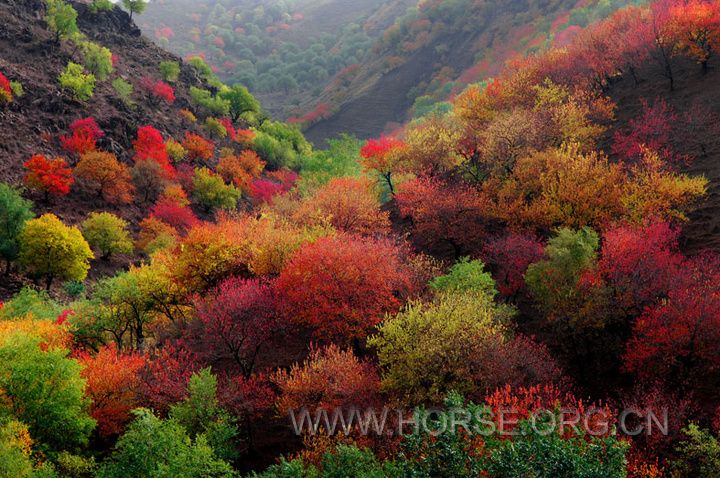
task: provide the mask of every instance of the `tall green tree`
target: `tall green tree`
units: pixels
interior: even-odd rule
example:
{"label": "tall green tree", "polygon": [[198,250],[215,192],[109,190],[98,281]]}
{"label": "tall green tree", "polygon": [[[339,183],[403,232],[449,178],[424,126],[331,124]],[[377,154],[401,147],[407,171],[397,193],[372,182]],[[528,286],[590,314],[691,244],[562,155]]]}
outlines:
{"label": "tall green tree", "polygon": [[261,109],[259,101],[242,85],[236,84],[230,89],[221,92],[220,97],[230,102],[230,114],[233,121],[237,121],[242,114],[247,113],[260,113]]}
{"label": "tall green tree", "polygon": [[77,11],[69,4],[62,0],[46,0],[47,4],[47,11],[45,19],[49,27],[56,35],[56,43],[59,43],[60,39],[68,37],[79,32],[77,25]]}
{"label": "tall green tree", "polygon": [[125,7],[130,13],[130,19],[132,20],[133,13],[142,14],[145,10],[147,6],[148,2],[147,0],[122,0],[122,2]]}
{"label": "tall green tree", "polygon": [[32,202],[23,198],[18,190],[5,183],[0,183],[0,255],[6,262],[6,274],[10,271],[11,262],[17,258],[19,251],[19,246],[18,237],[26,221],[34,217],[32,210]]}

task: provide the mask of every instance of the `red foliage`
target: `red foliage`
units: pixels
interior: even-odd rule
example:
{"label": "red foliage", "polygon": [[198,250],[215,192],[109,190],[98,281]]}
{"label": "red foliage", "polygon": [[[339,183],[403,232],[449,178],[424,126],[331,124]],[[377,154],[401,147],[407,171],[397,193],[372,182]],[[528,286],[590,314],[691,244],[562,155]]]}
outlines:
{"label": "red foliage", "polygon": [[92,401],[90,415],[97,421],[99,434],[104,437],[116,436],[122,433],[125,425],[132,419],[130,411],[139,405],[139,392],[141,384],[139,372],[145,365],[145,358],[137,354],[126,354],[118,351],[114,343],[110,345],[103,347],[94,355],[84,352],[79,352],[77,358],[83,367],[82,375],[86,380],[86,394]]}
{"label": "red foliage", "polygon": [[665,297],[670,290],[675,287],[683,273],[684,257],[678,251],[679,230],[672,228],[669,224],[662,222],[649,222],[642,226],[621,226],[608,230],[604,235],[601,257],[598,262],[596,272],[613,291],[615,303],[630,313],[640,313],[646,306],[654,304],[658,300]]}
{"label": "red foliage", "polygon": [[200,370],[200,366],[195,355],[187,349],[184,343],[178,343],[174,345],[170,344],[162,348],[154,359],[148,362],[142,374],[143,383],[142,390],[143,398],[147,405],[162,413],[166,413],[172,405],[184,399],[187,394],[187,386],[192,374]]}
{"label": "red foliage", "polygon": [[161,134],[158,130],[151,126],[146,125],[138,128],[137,138],[133,143],[135,154],[133,159],[136,162],[149,160],[158,163],[166,173],[166,179],[171,179],[175,176],[176,172],[171,163]]}
{"label": "red foliage", "polygon": [[281,324],[275,313],[274,300],[271,287],[257,279],[247,279],[232,278],[224,281],[208,294],[202,297],[196,297],[194,303],[198,318],[202,326],[198,333],[199,339],[198,355],[210,363],[215,364],[229,361],[247,378],[252,374],[256,359],[264,344],[280,331]]}
{"label": "red foliage", "polygon": [[218,397],[220,403],[223,408],[239,419],[245,421],[253,418],[257,418],[268,412],[272,407],[275,401],[275,395],[266,376],[256,374],[248,377],[242,375],[225,377],[221,378],[219,386]]}
{"label": "red foliage", "polygon": [[180,205],[176,202],[167,198],[163,198],[156,203],[151,211],[150,216],[155,218],[171,226],[179,232],[183,234],[198,223],[199,221],[190,208],[186,206]]}
{"label": "red foliage", "polygon": [[[65,324],[70,317],[74,315],[75,315],[74,311],[70,309],[64,309],[58,316],[55,321],[56,325],[61,325]],[[0,304],[0,309],[2,309],[2,304]]]}
{"label": "red foliage", "polygon": [[493,268],[494,277],[498,291],[505,297],[514,297],[524,286],[524,275],[529,265],[543,258],[543,245],[538,239],[514,233],[489,240],[484,246],[481,254],[484,261]]}
{"label": "red foliage", "polygon": [[247,129],[237,129],[236,132],[236,141],[241,144],[247,146],[251,145],[256,135],[254,131]]}
{"label": "red foliage", "polygon": [[251,184],[249,194],[256,204],[271,203],[274,196],[285,193],[291,190],[298,178],[297,173],[289,170],[279,170],[268,173],[268,178],[262,178],[254,180]]}
{"label": "red foliage", "polygon": [[237,137],[237,134],[231,119],[227,118],[221,118],[217,120],[226,129],[228,137],[231,141],[236,141]]}
{"label": "red foliage", "polygon": [[397,148],[404,146],[403,142],[395,138],[382,136],[378,139],[369,139],[361,149],[360,153],[363,158],[368,159],[376,158],[385,156],[389,152]]}
{"label": "red foliage", "polygon": [[141,80],[140,85],[150,96],[152,102],[154,103],[158,100],[163,100],[169,104],[173,104],[175,100],[175,92],[173,87],[162,81],[153,79],[148,77],[146,77]]}
{"label": "red foliage", "polygon": [[675,153],[672,149],[670,141],[674,129],[678,124],[678,117],[670,106],[662,99],[656,100],[651,106],[645,99],[642,99],[643,112],[640,117],[630,120],[628,130],[624,131],[620,130],[616,131],[613,138],[612,152],[620,156],[624,161],[637,162],[643,158],[645,148],[659,153],[664,160],[674,164],[689,159]]}
{"label": "red foliage", "polygon": [[6,95],[8,102],[12,99],[12,91],[10,83],[6,76],[0,71],[0,88],[1,92],[0,93],[4,92],[3,99]]}
{"label": "red foliage", "polygon": [[186,132],[182,145],[187,150],[189,159],[193,161],[200,160],[208,161],[213,157],[215,149],[214,143],[197,134]]}
{"label": "red foliage", "polygon": [[720,259],[716,256],[703,255],[687,261],[678,282],[669,292],[666,300],[646,310],[635,322],[632,337],[628,343],[625,356],[625,368],[646,380],[656,380],[677,385],[686,385],[696,390],[710,388],[709,393],[716,393],[720,379],[718,372],[720,368]]}
{"label": "red foliage", "polygon": [[277,281],[279,307],[289,319],[300,325],[308,326],[314,330],[315,336],[325,339],[337,339],[341,342],[363,338],[382,320],[386,313],[396,312],[402,304],[400,297],[404,296],[412,285],[400,262],[398,248],[390,242],[361,239],[351,236],[339,236],[322,238],[296,251],[281,273]]}
{"label": "red foliage", "polygon": [[469,187],[446,184],[432,178],[420,178],[401,184],[395,197],[402,215],[412,220],[411,238],[416,245],[423,250],[435,253],[454,255],[456,258],[476,252],[482,243],[487,227],[486,215],[488,208],[479,192]]}
{"label": "red foliage", "polygon": [[163,28],[156,30],[155,33],[156,38],[160,39],[162,38],[169,39],[167,40],[172,39],[175,35],[175,33],[172,28],[168,27],[163,27]]}
{"label": "red foliage", "polygon": [[288,371],[280,371],[272,378],[281,391],[277,406],[280,414],[286,414],[291,410],[296,410],[305,407],[312,413],[319,408],[330,410],[341,407],[348,409],[354,407],[365,409],[377,403],[379,398],[380,382],[378,374],[372,364],[359,360],[350,350],[344,351],[333,344],[326,348],[312,350],[309,357],[302,365],[296,364]]}
{"label": "red foliage", "polygon": [[46,197],[50,194],[58,196],[66,195],[70,192],[70,188],[74,181],[71,168],[67,164],[65,160],[61,158],[49,159],[42,155],[36,155],[24,163],[24,167],[27,171],[24,180],[27,186],[31,188],[44,193]]}
{"label": "red foliage", "polygon": [[72,123],[70,127],[72,132],[71,136],[62,135],[60,138],[61,145],[68,153],[77,155],[79,156],[88,152],[95,150],[97,141],[104,136],[104,132],[99,127],[93,118],[89,117],[88,118],[80,119]]}

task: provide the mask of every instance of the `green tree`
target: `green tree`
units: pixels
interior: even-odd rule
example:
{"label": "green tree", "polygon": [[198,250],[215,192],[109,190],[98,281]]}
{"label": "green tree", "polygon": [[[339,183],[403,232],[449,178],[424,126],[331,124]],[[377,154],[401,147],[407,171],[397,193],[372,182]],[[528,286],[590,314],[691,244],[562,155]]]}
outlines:
{"label": "green tree", "polygon": [[98,80],[103,81],[108,78],[108,77],[113,70],[112,59],[112,52],[107,48],[90,41],[84,41],[80,43],[84,56],[84,60],[85,66],[89,72],[93,74]]}
{"label": "green tree", "polygon": [[83,222],[82,227],[83,235],[91,246],[101,251],[103,259],[107,260],[113,253],[128,254],[132,253],[133,249],[133,243],[128,230],[128,225],[126,221],[108,212],[102,212],[100,213],[91,213],[88,219]]}
{"label": "green tree", "polygon": [[153,415],[149,410],[140,409],[135,412],[137,417],[117,443],[116,450],[107,462],[102,465],[96,476],[100,478],[123,478],[132,477],[155,478],[233,478],[235,474],[230,466],[224,461],[218,458],[208,444],[204,435],[199,435],[195,440],[191,440],[184,428],[174,420],[162,420]]}
{"label": "green tree", "polygon": [[63,310],[62,305],[53,300],[46,291],[41,291],[28,287],[24,287],[8,301],[4,305],[0,310],[0,320],[12,320],[22,318],[30,314],[34,319],[54,321]]}
{"label": "green tree", "polygon": [[26,426],[18,421],[10,419],[0,419],[0,477],[13,478],[26,478],[30,476],[33,470],[33,465],[30,457],[29,434]]}
{"label": "green tree", "polygon": [[48,289],[56,277],[62,280],[84,280],[90,267],[89,262],[94,256],[88,244],[77,227],[66,226],[54,214],[46,214],[38,218],[27,221],[18,238],[20,245],[18,260],[34,276],[44,278]]}
{"label": "green tree", "polygon": [[561,315],[571,307],[577,294],[576,287],[583,271],[595,263],[599,244],[599,236],[591,229],[587,227],[577,231],[565,228],[559,230],[556,236],[549,241],[544,251],[546,259],[529,266],[525,275],[526,282],[531,293],[546,312],[553,315]]}
{"label": "green tree", "polygon": [[181,402],[172,406],[169,413],[170,417],[184,427],[192,439],[204,434],[209,444],[219,458],[230,461],[236,459],[238,455],[235,442],[239,435],[239,431],[231,416],[220,407],[217,396],[217,379],[212,373],[210,369],[206,368],[197,373],[193,374],[188,383],[188,396]]}
{"label": "green tree", "polygon": [[76,361],[68,357],[68,350],[41,347],[40,339],[20,333],[16,333],[3,338],[0,344],[0,388],[3,392],[3,399],[0,403],[0,417],[12,417],[28,425],[32,437],[43,451],[52,452],[70,449],[86,444],[95,424],[94,420],[88,415],[88,402],[84,395],[85,382],[80,375],[81,365]]}
{"label": "green tree", "polygon": [[180,66],[178,62],[174,61],[162,61],[159,66],[160,71],[162,76],[164,80],[170,82],[174,82],[178,80],[180,73]]}
{"label": "green tree", "polygon": [[133,13],[142,14],[145,10],[147,6],[148,0],[122,0],[122,2],[125,7],[130,13],[130,20],[132,20]]}
{"label": "green tree", "polygon": [[261,109],[260,103],[258,101],[243,85],[237,84],[230,89],[221,92],[219,96],[230,103],[230,114],[233,121],[237,121],[243,113],[260,113]]}
{"label": "green tree", "polygon": [[33,205],[31,201],[24,199],[18,190],[5,183],[0,183],[0,255],[6,262],[6,274],[9,273],[11,262],[16,259],[19,251],[19,246],[18,237],[26,221],[34,217],[32,210]]}
{"label": "green tree", "polygon": [[241,191],[231,184],[226,184],[223,180],[221,176],[213,173],[207,168],[200,168],[195,171],[193,179],[193,197],[197,203],[203,206],[209,211],[214,208],[220,208],[228,210],[232,210],[236,208]]}
{"label": "green tree", "polygon": [[65,38],[80,32],[77,26],[77,12],[71,5],[62,0],[46,0],[47,4],[47,11],[45,19],[51,31],[56,32],[56,43],[59,43],[61,38]]}
{"label": "green tree", "polygon": [[93,96],[96,83],[96,79],[94,75],[85,73],[83,66],[70,61],[66,67],[58,78],[60,86],[71,91],[75,99],[81,101],[87,101]]}
{"label": "green tree", "polygon": [[717,477],[720,470],[720,441],[708,431],[700,429],[696,424],[691,423],[683,431],[686,437],[677,447],[678,458],[672,462],[672,469],[678,473],[678,476],[684,476],[696,478],[713,478]]}
{"label": "green tree", "polygon": [[494,280],[490,274],[484,270],[485,266],[482,261],[476,260],[471,261],[467,258],[461,258],[449,271],[446,275],[440,276],[433,279],[430,283],[431,288],[440,292],[482,292],[494,297],[497,293]]}
{"label": "green tree", "polygon": [[464,393],[476,390],[474,360],[481,356],[485,347],[498,342],[502,343],[508,334],[508,324],[512,309],[494,304],[488,293],[451,293],[441,295],[432,303],[412,302],[395,317],[387,319],[379,328],[379,333],[369,339],[368,344],[376,349],[380,365],[383,371],[382,384],[386,390],[396,392],[412,404],[430,402],[439,403],[451,389]]}

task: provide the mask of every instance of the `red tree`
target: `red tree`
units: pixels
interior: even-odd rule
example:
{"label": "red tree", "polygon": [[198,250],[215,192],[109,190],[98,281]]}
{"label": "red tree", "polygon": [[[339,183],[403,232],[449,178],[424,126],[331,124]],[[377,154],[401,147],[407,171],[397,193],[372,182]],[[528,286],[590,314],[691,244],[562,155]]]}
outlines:
{"label": "red tree", "polygon": [[27,186],[43,193],[47,202],[50,194],[61,196],[68,194],[71,186],[74,182],[72,170],[62,158],[49,159],[42,155],[36,155],[24,163],[24,167],[27,171],[24,180]]}
{"label": "red tree", "polygon": [[83,367],[82,375],[86,380],[86,395],[92,400],[91,415],[97,422],[100,435],[104,437],[116,436],[122,433],[124,426],[132,419],[131,410],[139,406],[139,391],[141,383],[139,373],[145,364],[145,357],[135,354],[125,354],[118,351],[114,343],[110,345],[103,347],[94,355],[84,352],[79,353],[77,358]]}
{"label": "red tree", "polygon": [[272,337],[280,331],[282,325],[275,313],[274,299],[270,286],[256,279],[247,279],[231,278],[223,282],[205,296],[195,298],[195,305],[197,316],[202,326],[198,332],[199,340],[198,355],[212,364],[229,360],[247,379],[252,374],[256,359],[262,348]]}
{"label": "red tree", "polygon": [[157,104],[158,100],[162,100],[169,104],[173,104],[176,98],[174,88],[162,81],[156,81],[150,78],[144,78],[141,82],[142,88],[146,90],[150,97],[152,103]]}
{"label": "red tree", "polygon": [[196,356],[188,350],[185,344],[181,343],[165,345],[154,358],[148,362],[142,374],[143,383],[142,390],[143,398],[147,405],[162,413],[166,413],[172,405],[184,399],[187,394],[187,387],[190,377],[201,368]]}
{"label": "red tree", "polygon": [[158,163],[167,174],[168,179],[175,176],[175,171],[170,162],[169,158],[162,135],[158,130],[151,126],[146,125],[138,128],[137,139],[132,143],[135,151],[134,162],[147,161],[152,161]]}
{"label": "red tree", "polygon": [[180,204],[170,199],[165,198],[160,200],[156,203],[151,211],[150,216],[155,218],[171,226],[177,231],[183,234],[200,221],[197,218],[189,207]]}
{"label": "red tree", "polygon": [[87,118],[79,119],[72,123],[70,127],[72,132],[70,136],[63,135],[59,138],[62,146],[68,153],[80,156],[96,149],[97,141],[104,136],[104,132],[99,127],[96,122],[91,116]]}
{"label": "red tree", "polygon": [[384,241],[362,240],[356,237],[340,235],[336,237],[322,238],[299,249],[291,258],[277,280],[278,298],[281,309],[289,319],[299,324],[311,327],[317,337],[347,342],[353,339],[362,339],[382,320],[386,313],[396,312],[402,304],[401,298],[410,289],[410,281],[398,257],[398,248],[390,242]]}
{"label": "red tree", "polygon": [[543,258],[543,245],[538,239],[514,233],[505,236],[491,239],[484,246],[481,254],[484,261],[493,268],[497,289],[504,297],[514,297],[524,286],[524,275],[529,265]]}
{"label": "red tree", "polygon": [[0,72],[0,104],[12,102],[12,91],[10,83],[6,76]]}

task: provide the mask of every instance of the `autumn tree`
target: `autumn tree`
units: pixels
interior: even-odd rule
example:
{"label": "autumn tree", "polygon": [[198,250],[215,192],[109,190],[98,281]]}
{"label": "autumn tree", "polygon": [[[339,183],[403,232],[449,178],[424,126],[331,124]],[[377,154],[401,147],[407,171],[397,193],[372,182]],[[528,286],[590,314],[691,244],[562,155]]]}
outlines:
{"label": "autumn tree", "polygon": [[126,221],[110,213],[106,212],[97,213],[93,212],[82,224],[82,231],[84,236],[90,245],[99,250],[102,254],[101,258],[107,261],[113,253],[130,254],[133,250],[133,243],[128,230],[128,225]]}
{"label": "autumn tree", "polygon": [[186,132],[182,145],[187,152],[188,158],[192,161],[209,161],[213,157],[215,150],[215,146],[213,142],[197,134]]}
{"label": "autumn tree", "polygon": [[390,227],[389,214],[382,210],[378,192],[374,190],[372,183],[368,179],[354,178],[335,178],[317,191],[309,198],[305,200],[294,215],[294,219],[301,224],[328,224],[340,231],[350,233],[371,235],[381,233],[388,232]]}
{"label": "autumn tree", "polygon": [[280,390],[277,406],[279,412],[285,414],[292,410],[298,410],[305,407],[312,411],[319,409],[331,410],[341,407],[345,408],[356,407],[361,409],[374,405],[379,398],[380,384],[378,373],[373,365],[358,358],[349,350],[344,350],[335,345],[331,345],[325,348],[317,348],[311,351],[310,356],[301,364],[294,364],[289,371],[280,370],[273,377],[273,381]]}
{"label": "autumn tree", "polygon": [[542,259],[543,253],[543,244],[535,238],[515,233],[511,233],[506,236],[494,237],[486,242],[481,253],[483,259],[491,268],[499,293],[505,297],[514,297],[524,288],[525,284],[524,276],[529,265]]}
{"label": "autumn tree", "polygon": [[353,340],[361,340],[381,321],[385,314],[397,311],[401,305],[401,298],[409,288],[409,281],[399,257],[398,248],[388,241],[363,240],[350,236],[338,236],[319,239],[313,243],[305,245],[292,256],[277,280],[278,298],[282,312],[295,323],[310,327],[317,337],[346,343]]}
{"label": "autumn tree", "polygon": [[20,246],[18,260],[33,276],[45,278],[45,287],[49,289],[54,279],[69,280],[84,280],[90,267],[89,261],[94,257],[88,244],[77,227],[66,226],[54,214],[46,214],[38,218],[27,221],[18,238]]}
{"label": "autumn tree", "polygon": [[135,153],[133,160],[137,163],[145,161],[150,161],[156,163],[165,172],[164,176],[169,180],[175,175],[175,171],[170,162],[165,143],[160,132],[151,126],[146,125],[139,128],[137,134],[137,139],[133,141],[133,145]]}
{"label": "autumn tree", "polygon": [[360,152],[363,159],[363,167],[369,171],[374,171],[379,174],[386,184],[391,194],[394,194],[395,188],[392,179],[393,175],[401,170],[402,157],[401,152],[407,146],[401,141],[394,138],[382,136],[382,138],[369,140],[362,148]]}
{"label": "autumn tree", "polygon": [[158,220],[172,227],[176,233],[184,234],[199,222],[199,221],[190,208],[186,205],[181,205],[174,201],[166,198],[158,201],[151,210],[150,214],[150,218]]}
{"label": "autumn tree", "polygon": [[111,204],[127,204],[132,201],[135,188],[133,184],[129,168],[118,161],[112,153],[93,151],[82,155],[74,170],[75,176],[83,186],[96,193],[98,197],[102,197],[105,201]]}
{"label": "autumn tree", "polygon": [[151,405],[153,409],[166,414],[172,405],[182,401],[187,395],[189,381],[193,374],[202,368],[196,356],[181,343],[175,344],[165,344],[147,364],[141,375],[143,379],[142,393],[144,400]]}
{"label": "autumn tree", "polygon": [[5,105],[11,103],[13,99],[13,94],[10,81],[7,78],[1,71],[0,74],[0,105]]}
{"label": "autumn tree", "polygon": [[75,120],[70,126],[72,133],[71,135],[64,135],[60,136],[60,141],[62,146],[68,153],[80,156],[95,150],[98,140],[104,136],[104,132],[99,127],[93,117],[91,117]]}
{"label": "autumn tree", "polygon": [[91,400],[90,415],[96,420],[100,436],[109,437],[120,435],[126,426],[131,420],[131,410],[137,407],[140,403],[139,390],[141,385],[139,373],[145,364],[145,358],[137,354],[120,352],[112,342],[111,344],[103,347],[94,355],[87,352],[82,352],[78,354],[77,358],[83,368],[81,374],[86,381],[85,395]]}
{"label": "autumn tree", "polygon": [[27,172],[24,178],[25,183],[28,187],[44,194],[45,201],[48,201],[50,194],[57,196],[63,196],[69,194],[71,185],[75,182],[72,174],[72,170],[62,158],[49,159],[41,155],[35,155],[23,165]]}
{"label": "autumn tree", "polygon": [[149,217],[142,220],[139,224],[140,230],[137,238],[136,245],[137,249],[141,250],[146,254],[151,255],[157,251],[167,247],[171,247],[176,243],[178,232],[174,227],[155,217]]}
{"label": "autumn tree", "polygon": [[134,166],[131,171],[131,175],[134,185],[141,197],[143,202],[147,202],[156,198],[167,188],[175,174],[155,161],[151,160],[139,160]]}
{"label": "autumn tree", "polygon": [[269,340],[281,332],[282,324],[275,311],[273,292],[270,286],[257,279],[243,279],[231,278],[224,281],[204,296],[195,299],[195,308],[202,327],[198,332],[199,340],[198,354],[210,363],[218,363],[229,359],[242,374],[249,377],[253,371],[257,357]]}
{"label": "autumn tree", "polygon": [[685,3],[678,3],[672,7],[671,16],[675,29],[679,30],[679,43],[681,48],[689,53],[691,57],[701,64],[703,73],[706,74],[708,70],[708,63],[713,53],[720,49],[720,10],[717,4],[701,0],[692,0]]}
{"label": "autumn tree", "polygon": [[253,180],[259,177],[264,169],[265,164],[253,150],[244,150],[238,156],[230,155],[226,155],[221,157],[216,168],[217,173],[221,175],[226,182],[233,184],[244,192],[249,192],[251,184]]}
{"label": "autumn tree", "polygon": [[6,274],[9,273],[11,262],[17,258],[20,246],[19,241],[19,236],[26,222],[34,217],[32,210],[33,205],[31,201],[24,199],[18,190],[5,183],[0,183],[0,257],[6,261]]}

